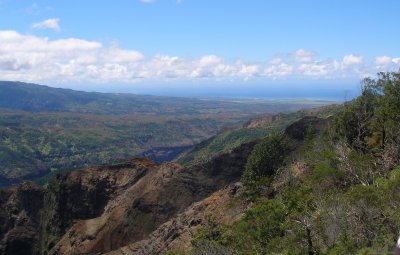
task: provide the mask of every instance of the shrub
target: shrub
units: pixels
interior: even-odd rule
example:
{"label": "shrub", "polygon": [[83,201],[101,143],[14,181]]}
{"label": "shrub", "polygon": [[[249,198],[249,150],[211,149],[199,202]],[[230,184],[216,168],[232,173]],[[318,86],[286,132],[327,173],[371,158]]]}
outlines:
{"label": "shrub", "polygon": [[249,157],[247,161],[245,170],[242,179],[243,183],[247,186],[251,185],[255,183],[259,180],[265,177],[271,177],[282,164],[286,155],[289,150],[289,144],[286,137],[282,134],[268,136],[260,143],[255,146]]}

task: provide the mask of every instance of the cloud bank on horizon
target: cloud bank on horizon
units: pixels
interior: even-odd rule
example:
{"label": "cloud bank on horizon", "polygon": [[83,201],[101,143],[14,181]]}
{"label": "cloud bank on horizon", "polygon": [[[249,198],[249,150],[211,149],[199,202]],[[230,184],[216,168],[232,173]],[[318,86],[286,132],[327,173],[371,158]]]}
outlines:
{"label": "cloud bank on horizon", "polygon": [[[272,59],[261,59],[255,62],[248,62],[242,59],[230,61],[216,55],[211,54],[192,59],[176,56],[162,55],[146,56],[138,51],[122,48],[116,45],[107,46],[100,42],[77,38],[51,39],[29,34],[23,34],[13,30],[2,30],[0,34],[0,79],[32,82],[55,83],[87,82],[92,83],[133,83],[151,80],[161,81],[174,80],[220,80],[233,81],[254,79],[263,80],[292,79],[357,79],[373,75],[380,71],[397,71],[400,67],[400,56],[376,56],[373,61],[366,62],[362,56],[349,53],[338,59],[320,59],[317,52],[301,48],[294,52],[279,55]],[[33,25],[33,28],[47,28],[59,31],[59,19],[51,19]]]}

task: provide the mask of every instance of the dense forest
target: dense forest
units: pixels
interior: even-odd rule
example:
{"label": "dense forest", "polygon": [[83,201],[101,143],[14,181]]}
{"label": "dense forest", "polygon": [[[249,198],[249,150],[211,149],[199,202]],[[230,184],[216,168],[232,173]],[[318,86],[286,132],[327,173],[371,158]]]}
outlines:
{"label": "dense forest", "polygon": [[366,78],[362,83],[362,95],[350,102],[346,102],[343,108],[335,115],[326,119],[306,118],[295,125],[287,128],[285,133],[279,133],[267,137],[254,148],[248,159],[242,179],[245,192],[232,206],[250,202],[251,208],[246,211],[242,219],[232,224],[219,224],[210,216],[208,222],[192,241],[195,248],[192,253],[197,254],[366,254],[392,254],[400,228],[400,72],[392,73],[379,73],[376,79]]}

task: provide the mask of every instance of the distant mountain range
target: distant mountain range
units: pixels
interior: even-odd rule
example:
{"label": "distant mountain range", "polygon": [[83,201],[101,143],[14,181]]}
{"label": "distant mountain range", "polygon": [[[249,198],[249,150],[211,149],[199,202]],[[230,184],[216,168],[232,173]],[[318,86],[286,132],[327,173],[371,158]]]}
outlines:
{"label": "distant mountain range", "polygon": [[327,104],[327,101],[309,100],[261,100],[255,101],[251,100],[225,99],[207,99],[175,97],[165,97],[144,95],[90,92],[77,91],[68,89],[55,88],[41,85],[19,82],[0,81],[0,108],[19,110],[30,112],[65,112],[107,114],[132,114],[165,115],[179,115],[208,114],[219,111],[223,113],[229,113],[233,112],[249,114],[251,113],[256,114],[265,112],[266,107],[271,111],[281,111],[294,110],[303,107]]}

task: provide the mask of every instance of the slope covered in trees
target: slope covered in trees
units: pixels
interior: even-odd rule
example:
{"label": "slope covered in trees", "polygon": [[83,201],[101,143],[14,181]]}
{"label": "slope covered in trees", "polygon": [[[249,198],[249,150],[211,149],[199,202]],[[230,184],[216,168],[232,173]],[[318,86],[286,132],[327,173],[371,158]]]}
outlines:
{"label": "slope covered in trees", "polygon": [[345,104],[344,108],[335,116],[327,119],[307,119],[288,127],[284,135],[269,137],[255,147],[248,159],[242,180],[245,185],[245,191],[240,203],[253,202],[252,208],[246,211],[244,217],[235,223],[225,225],[207,224],[194,240],[195,248],[193,254],[209,254],[220,249],[225,254],[392,254],[400,228],[400,73],[379,73],[377,79],[364,79],[362,94],[356,99]]}
{"label": "slope covered in trees", "polygon": [[331,105],[292,112],[273,114],[251,119],[241,127],[232,129],[224,130],[209,139],[202,142],[194,146],[189,150],[178,157],[176,161],[183,164],[192,164],[200,162],[205,162],[219,154],[233,150],[241,145],[269,135],[281,132],[289,125],[302,118],[308,116],[327,117],[333,115],[341,109],[342,105],[338,104],[333,104]]}

